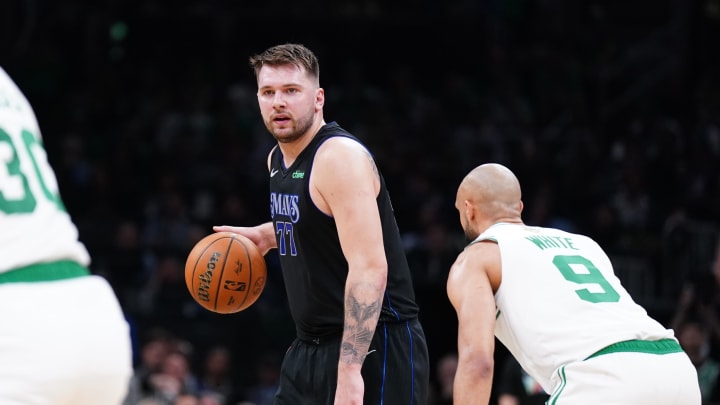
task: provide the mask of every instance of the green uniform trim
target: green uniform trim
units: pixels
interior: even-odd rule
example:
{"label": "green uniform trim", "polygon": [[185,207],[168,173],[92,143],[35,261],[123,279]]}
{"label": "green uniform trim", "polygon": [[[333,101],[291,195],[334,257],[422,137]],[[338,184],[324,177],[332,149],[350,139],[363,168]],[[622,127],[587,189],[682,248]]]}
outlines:
{"label": "green uniform trim", "polygon": [[53,281],[81,277],[90,275],[90,271],[85,267],[74,261],[55,261],[57,262],[42,263],[34,264],[10,270],[4,273],[0,273],[0,283],[31,282]]}
{"label": "green uniform trim", "polygon": [[[639,340],[628,340],[612,344],[600,350],[586,358],[586,360],[606,354],[621,352],[631,352],[653,354],[659,355],[682,352],[683,350],[677,341],[673,339],[668,338],[655,341]],[[559,368],[558,373],[560,378],[560,382],[559,386],[546,403],[550,405],[555,405],[567,384],[567,380],[565,372],[565,367],[564,365]]]}
{"label": "green uniform trim", "polygon": [[585,360],[602,355],[610,353],[623,352],[633,352],[653,354],[658,354],[658,355],[681,352],[684,351],[677,341],[673,339],[669,338],[655,341],[637,340],[631,340],[619,342],[608,346],[589,356]]}

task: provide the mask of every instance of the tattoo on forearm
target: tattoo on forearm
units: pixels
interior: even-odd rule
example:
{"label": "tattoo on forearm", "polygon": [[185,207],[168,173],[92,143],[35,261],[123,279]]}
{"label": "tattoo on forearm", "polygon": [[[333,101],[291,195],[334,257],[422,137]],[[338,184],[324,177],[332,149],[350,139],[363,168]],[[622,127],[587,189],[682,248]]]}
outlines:
{"label": "tattoo on forearm", "polygon": [[365,358],[375,330],[380,311],[381,304],[380,300],[367,304],[359,302],[354,295],[350,294],[346,303],[346,332],[343,339],[340,356],[341,361],[348,364],[362,364]]}

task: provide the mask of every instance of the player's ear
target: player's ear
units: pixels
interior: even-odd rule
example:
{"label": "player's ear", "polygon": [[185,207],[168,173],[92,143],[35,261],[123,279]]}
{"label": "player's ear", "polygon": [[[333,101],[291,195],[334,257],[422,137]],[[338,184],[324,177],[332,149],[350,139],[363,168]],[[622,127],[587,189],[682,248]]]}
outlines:
{"label": "player's ear", "polygon": [[324,89],[320,87],[316,89],[316,93],[315,97],[316,97],[315,103],[318,110],[323,108],[325,100],[325,96]]}
{"label": "player's ear", "polygon": [[469,200],[465,200],[463,201],[465,213],[466,218],[471,222],[474,220],[475,216],[475,207]]}

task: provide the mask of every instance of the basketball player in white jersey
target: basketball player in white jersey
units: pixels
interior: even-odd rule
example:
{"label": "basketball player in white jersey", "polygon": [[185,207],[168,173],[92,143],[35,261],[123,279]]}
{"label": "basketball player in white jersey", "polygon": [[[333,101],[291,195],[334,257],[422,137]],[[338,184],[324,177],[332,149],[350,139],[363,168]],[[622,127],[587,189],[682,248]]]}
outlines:
{"label": "basketball player in white jersey", "polygon": [[601,404],[606,405],[700,405],[700,393],[696,371],[676,340],[674,333],[649,316],[631,297],[614,274],[612,264],[600,246],[588,237],[559,230],[525,225],[521,218],[522,207],[520,183],[510,170],[500,164],[484,164],[471,171],[460,184],[455,202],[463,229],[471,242],[459,255],[450,272],[447,285],[448,296],[457,313],[459,362],[454,383],[454,405],[487,404],[490,399],[493,374],[494,336],[498,339],[550,396],[549,405]]}
{"label": "basketball player in white jersey", "polygon": [[89,273],[88,266],[90,259],[85,247],[78,241],[78,232],[65,209],[59,195],[55,176],[46,157],[37,120],[28,101],[4,69],[0,67],[0,405],[119,405],[126,395],[132,371],[132,360],[129,328],[113,290],[104,278]]}

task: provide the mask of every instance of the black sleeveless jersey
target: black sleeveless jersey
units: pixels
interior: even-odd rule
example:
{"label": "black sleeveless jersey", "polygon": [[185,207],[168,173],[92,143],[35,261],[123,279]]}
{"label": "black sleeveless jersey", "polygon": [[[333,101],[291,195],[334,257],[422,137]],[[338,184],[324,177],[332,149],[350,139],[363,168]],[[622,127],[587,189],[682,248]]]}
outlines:
{"label": "black sleeveless jersey", "polygon": [[[342,333],[344,321],[344,296],[348,265],[341,249],[334,219],[318,209],[310,198],[309,183],[316,151],[323,142],[332,137],[341,136],[360,141],[335,123],[331,122],[323,126],[290,167],[284,167],[283,156],[278,147],[271,154],[270,179],[270,208],[289,305],[299,338],[308,340]],[[387,189],[381,174],[381,186],[377,200],[381,221],[388,268],[388,278],[380,317],[381,321],[397,321],[415,318],[418,313],[411,276]]]}

